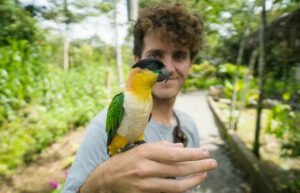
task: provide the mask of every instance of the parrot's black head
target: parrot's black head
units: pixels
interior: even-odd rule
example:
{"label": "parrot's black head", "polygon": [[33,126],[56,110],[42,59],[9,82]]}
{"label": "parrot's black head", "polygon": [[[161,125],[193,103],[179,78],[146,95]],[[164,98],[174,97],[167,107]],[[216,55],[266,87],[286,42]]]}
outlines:
{"label": "parrot's black head", "polygon": [[167,81],[169,77],[169,73],[166,69],[164,64],[159,60],[155,59],[143,59],[141,60],[140,60],[135,64],[131,67],[134,68],[138,68],[136,67],[143,69],[147,69],[154,72],[155,73],[159,74],[157,81],[160,82],[164,80],[166,80]]}

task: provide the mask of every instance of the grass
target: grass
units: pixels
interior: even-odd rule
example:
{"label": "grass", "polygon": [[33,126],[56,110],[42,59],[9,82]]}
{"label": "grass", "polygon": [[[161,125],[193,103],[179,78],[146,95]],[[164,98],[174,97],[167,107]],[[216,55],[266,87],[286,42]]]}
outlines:
{"label": "grass", "polygon": [[[266,132],[264,128],[266,128],[268,117],[268,113],[271,111],[265,108],[262,113],[262,128],[260,134],[260,158],[261,162],[268,165],[268,171],[264,171],[269,173],[275,177],[273,182],[276,187],[282,192],[293,193],[300,193],[300,157],[283,157],[281,153],[281,142],[273,135]],[[240,119],[236,133],[239,138],[243,141],[248,149],[252,152],[253,143],[255,134],[256,114],[256,109],[252,108],[244,108],[241,113]],[[223,113],[226,119],[228,125],[230,112],[230,107],[227,100],[227,104],[217,102],[217,106]]]}
{"label": "grass", "polygon": [[[300,158],[296,158],[282,157],[280,152],[281,144],[279,140],[274,137],[276,136],[266,133],[264,129],[261,129],[260,136],[260,154],[262,160],[269,161],[275,164],[283,170],[300,170]],[[256,116],[256,109],[252,108],[246,108],[242,110],[241,115],[236,133],[244,143],[245,143],[249,150],[252,150],[254,139],[255,134]],[[230,106],[223,103],[218,102],[217,105],[222,111],[226,115],[227,119],[226,119],[229,123]],[[269,111],[268,109],[264,109],[262,115],[262,128],[265,128],[267,124],[267,119]]]}

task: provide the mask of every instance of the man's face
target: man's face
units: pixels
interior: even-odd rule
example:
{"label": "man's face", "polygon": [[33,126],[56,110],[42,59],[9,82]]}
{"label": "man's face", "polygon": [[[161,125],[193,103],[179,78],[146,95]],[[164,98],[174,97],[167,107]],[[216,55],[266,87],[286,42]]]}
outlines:
{"label": "man's face", "polygon": [[144,47],[142,53],[142,59],[149,58],[156,58],[162,61],[166,65],[166,69],[169,71],[170,75],[169,79],[166,83],[165,81],[156,83],[153,89],[152,94],[156,97],[160,99],[174,99],[182,87],[191,67],[192,62],[190,58],[190,51],[186,48],[178,47],[174,45],[166,43],[161,42],[159,36],[155,33],[148,33],[144,38]]}

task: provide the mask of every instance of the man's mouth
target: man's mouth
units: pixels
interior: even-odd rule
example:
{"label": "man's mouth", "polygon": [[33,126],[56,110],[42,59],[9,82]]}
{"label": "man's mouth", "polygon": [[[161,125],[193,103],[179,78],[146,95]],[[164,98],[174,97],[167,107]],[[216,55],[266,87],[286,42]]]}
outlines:
{"label": "man's mouth", "polygon": [[168,82],[172,82],[178,80],[178,77],[170,77],[164,81],[163,80],[163,84],[168,84]]}
{"label": "man's mouth", "polygon": [[175,80],[179,78],[176,77],[169,77],[168,80]]}

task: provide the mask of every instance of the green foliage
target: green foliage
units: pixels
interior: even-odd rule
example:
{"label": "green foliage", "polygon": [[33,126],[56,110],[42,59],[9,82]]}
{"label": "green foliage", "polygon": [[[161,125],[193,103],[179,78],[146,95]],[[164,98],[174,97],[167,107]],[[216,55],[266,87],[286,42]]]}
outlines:
{"label": "green foliage", "polygon": [[268,123],[266,130],[267,133],[269,133],[273,134],[279,139],[282,141],[282,155],[285,156],[300,156],[300,152],[299,148],[300,144],[300,113],[298,112],[292,111],[292,110],[290,106],[286,104],[279,104],[272,108],[269,114]]}
{"label": "green foliage", "polygon": [[36,37],[39,32],[38,28],[36,26],[36,20],[31,17],[29,12],[20,7],[18,3],[15,3],[18,1],[10,0],[1,0],[0,3],[0,24],[1,28],[0,33],[0,46],[9,44],[8,40],[20,40],[24,39],[26,40],[33,41],[37,38]]}
{"label": "green foliage", "polygon": [[61,193],[63,191],[64,185],[63,183],[62,185],[61,185],[56,189],[55,189],[49,193]]}
{"label": "green foliage", "polygon": [[225,63],[218,66],[218,74],[217,72],[218,77],[222,79],[223,80],[230,79],[228,80],[233,80],[235,73],[238,73],[238,78],[244,78],[245,75],[250,73],[250,69],[244,66],[240,66],[238,67],[237,65],[229,63]]}
{"label": "green foliage", "polygon": [[95,6],[95,7],[103,13],[108,13],[112,10],[113,10],[114,7],[113,2],[102,2],[100,3]]}
{"label": "green foliage", "polygon": [[[84,65],[73,66],[66,74],[60,67],[49,64],[52,56],[55,52],[51,45],[33,44],[30,45],[25,39],[21,41],[11,41],[9,45],[0,48],[0,99],[0,155],[0,175],[9,175],[20,165],[36,159],[37,154],[69,131],[85,124],[104,106],[107,92],[105,92],[105,74],[107,70],[111,65],[105,63],[92,55],[81,61]],[[92,48],[88,48],[89,52],[93,53]],[[82,52],[83,59],[86,52]]]}
{"label": "green foliage", "polygon": [[234,87],[237,93],[237,97],[239,100],[241,92],[244,89],[245,85],[244,81],[243,81],[239,79],[237,81],[235,85],[233,85],[233,83],[226,79],[224,82],[224,91],[225,97],[231,99]]}
{"label": "green foliage", "polygon": [[[237,93],[237,98],[240,99],[242,94],[242,92],[245,88],[245,83],[244,79],[245,75],[250,73],[250,71],[247,67],[243,66],[237,67],[236,65],[228,63],[218,65],[218,68],[206,61],[199,65],[193,65],[191,72],[187,79],[183,89],[184,91],[195,88],[200,89],[206,89],[214,85],[224,85],[224,91],[225,97],[231,99],[232,94],[234,86],[233,85],[233,80],[236,72],[238,71],[238,78],[235,86]],[[246,103],[251,99],[257,99],[257,84],[255,79],[251,79],[250,85],[248,87],[246,98]]]}
{"label": "green foliage", "polygon": [[[220,64],[217,69],[217,75],[220,79],[224,88],[224,94],[226,98],[231,99],[234,87],[237,93],[237,99],[240,100],[244,91],[246,95],[245,99],[246,105],[251,100],[257,100],[258,97],[257,92],[258,94],[257,80],[251,76],[248,78],[250,79],[246,90],[245,91],[246,87],[245,77],[250,75],[250,68],[243,66],[239,66],[239,67],[233,64],[229,63],[224,63],[226,64]],[[233,85],[234,80],[234,76],[237,71],[237,79],[235,85]]]}
{"label": "green foliage", "polygon": [[300,97],[300,85],[299,80],[296,80],[296,68],[290,68],[284,73],[285,75],[284,76],[278,75],[275,70],[266,74],[265,93],[266,96],[272,98],[276,98],[283,101],[288,102],[296,102]]}
{"label": "green foliage", "polygon": [[12,121],[16,118],[16,111],[24,107],[31,102],[34,95],[42,95],[41,91],[34,90],[33,87],[36,87],[37,82],[41,81],[45,72],[45,61],[42,57],[47,55],[47,47],[36,44],[37,45],[29,45],[28,41],[24,40],[19,41],[10,41],[10,44],[6,46],[0,48],[0,87],[2,88],[0,92],[1,104],[3,113],[1,113],[0,122],[2,124],[5,120]]}
{"label": "green foliage", "polygon": [[68,25],[74,23],[79,23],[79,22],[84,20],[87,16],[92,15],[92,10],[89,9],[89,2],[85,0],[70,1],[58,0],[54,0],[47,2],[48,6],[43,10],[42,11],[42,15],[44,19],[51,20]]}
{"label": "green foliage", "polygon": [[215,85],[219,83],[218,79],[216,77],[216,67],[211,64],[207,61],[202,62],[204,63],[199,64],[195,64],[192,66],[190,74],[186,80],[185,84],[183,88],[184,91],[195,88],[200,89],[204,89],[208,88],[213,85]]}
{"label": "green foliage", "polygon": [[300,178],[297,178],[291,182],[287,189],[287,192],[292,193],[300,193]]}

